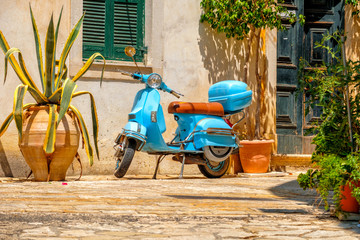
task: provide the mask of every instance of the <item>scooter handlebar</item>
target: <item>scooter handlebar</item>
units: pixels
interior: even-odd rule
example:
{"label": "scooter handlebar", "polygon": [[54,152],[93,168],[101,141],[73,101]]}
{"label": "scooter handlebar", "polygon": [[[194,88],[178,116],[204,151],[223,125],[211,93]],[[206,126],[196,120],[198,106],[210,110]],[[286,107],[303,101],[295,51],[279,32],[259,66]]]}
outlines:
{"label": "scooter handlebar", "polygon": [[[162,90],[168,92],[178,98],[179,98],[184,95],[180,93],[170,89],[171,88],[168,88],[164,82],[162,82],[161,87]],[[128,72],[120,70],[117,70],[122,74],[127,75],[132,77],[133,78],[138,80],[142,80],[142,74],[137,72],[133,73]]]}
{"label": "scooter handlebar", "polygon": [[171,90],[170,93],[176,97],[179,98],[182,96],[184,96],[184,95],[173,90]]}
{"label": "scooter handlebar", "polygon": [[118,70],[121,74],[131,76],[132,78],[133,73],[128,72],[120,70]]}

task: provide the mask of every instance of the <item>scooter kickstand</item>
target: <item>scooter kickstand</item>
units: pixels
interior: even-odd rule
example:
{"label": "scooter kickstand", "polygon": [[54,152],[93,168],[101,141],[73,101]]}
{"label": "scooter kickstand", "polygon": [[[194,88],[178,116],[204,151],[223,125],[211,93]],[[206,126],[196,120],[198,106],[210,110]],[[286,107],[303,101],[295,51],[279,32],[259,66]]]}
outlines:
{"label": "scooter kickstand", "polygon": [[183,179],[183,174],[185,162],[186,157],[185,159],[185,155],[184,153],[183,157],[181,171],[179,178],[179,179]]}
{"label": "scooter kickstand", "polygon": [[161,161],[162,161],[165,156],[166,155],[160,155],[157,160],[157,162],[154,174],[152,178],[152,179],[156,179],[157,174],[159,165]]}

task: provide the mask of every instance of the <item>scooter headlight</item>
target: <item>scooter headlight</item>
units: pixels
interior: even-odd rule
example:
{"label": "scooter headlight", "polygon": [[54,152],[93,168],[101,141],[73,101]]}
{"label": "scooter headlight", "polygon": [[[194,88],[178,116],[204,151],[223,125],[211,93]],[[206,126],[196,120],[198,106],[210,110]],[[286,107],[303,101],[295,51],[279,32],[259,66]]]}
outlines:
{"label": "scooter headlight", "polygon": [[148,77],[147,84],[150,86],[148,87],[154,88],[156,89],[160,87],[162,82],[162,78],[159,74],[155,73],[153,73]]}

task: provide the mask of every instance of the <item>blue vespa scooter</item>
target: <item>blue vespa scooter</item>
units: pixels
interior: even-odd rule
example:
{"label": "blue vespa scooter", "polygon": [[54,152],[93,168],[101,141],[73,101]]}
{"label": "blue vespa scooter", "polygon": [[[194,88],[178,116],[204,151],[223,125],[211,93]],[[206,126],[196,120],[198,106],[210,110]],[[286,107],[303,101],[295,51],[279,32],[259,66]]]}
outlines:
{"label": "blue vespa scooter", "polygon": [[[121,73],[128,75],[143,83],[147,86],[138,92],[135,98],[132,109],[128,116],[128,122],[115,140],[115,157],[117,162],[114,174],[118,179],[125,175],[132,161],[135,151],[142,151],[150,154],[159,155],[153,179],[155,179],[160,162],[168,155],[174,155],[172,159],[182,163],[180,178],[183,176],[184,164],[197,164],[201,173],[208,178],[219,178],[225,174],[229,166],[229,156],[239,148],[239,141],[237,135],[226,118],[233,114],[240,112],[251,103],[252,93],[244,82],[230,80],[219,82],[211,86],[209,90],[209,103],[177,102],[170,103],[168,110],[174,117],[178,124],[174,137],[168,144],[164,140],[162,134],[166,131],[166,126],[162,106],[161,108],[159,90],[167,92],[178,98],[183,95],[168,87],[163,81],[161,76],[156,73],[145,75],[139,73],[130,73],[121,71]],[[126,55],[134,59],[135,49],[129,46],[125,50]]]}

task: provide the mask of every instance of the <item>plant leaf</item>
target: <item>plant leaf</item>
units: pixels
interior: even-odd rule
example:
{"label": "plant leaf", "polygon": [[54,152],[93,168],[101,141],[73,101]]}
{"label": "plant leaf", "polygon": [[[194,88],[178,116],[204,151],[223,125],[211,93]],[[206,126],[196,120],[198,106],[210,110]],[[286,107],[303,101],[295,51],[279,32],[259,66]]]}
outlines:
{"label": "plant leaf", "polygon": [[57,105],[55,104],[50,104],[49,107],[49,114],[48,125],[45,139],[44,143],[43,148],[46,154],[50,154],[54,152],[55,150],[56,131],[57,125],[58,114],[57,111]]}
{"label": "plant leaf", "polygon": [[81,132],[83,137],[85,147],[88,159],[91,167],[93,164],[93,150],[90,144],[89,136],[88,131],[86,127],[85,123],[82,116],[78,110],[74,106],[70,105],[70,108],[73,112],[78,120],[80,127]]}
{"label": "plant leaf", "polygon": [[98,127],[99,129],[98,123],[98,119],[96,107],[95,102],[93,95],[89,92],[85,91],[81,91],[79,92],[75,92],[77,93],[73,94],[73,98],[81,95],[88,94],[89,94],[91,102],[91,110],[92,118],[93,130],[94,144],[98,160],[99,159],[98,140]]}
{"label": "plant leaf", "polygon": [[6,53],[9,49],[10,48],[9,45],[6,40],[2,32],[0,30],[0,46],[3,52]]}
{"label": "plant leaf", "polygon": [[[19,78],[22,83],[26,85],[29,85],[26,78],[21,70],[21,69],[17,61],[13,55],[11,54],[7,55],[9,56],[7,58],[6,55],[10,49],[10,47],[1,31],[0,32],[0,46],[5,54],[5,68],[7,68],[7,61],[10,61],[10,63],[12,66],[15,72]],[[5,73],[5,77],[6,79],[6,72]],[[7,69],[5,69],[6,70],[7,72]],[[5,79],[4,80],[5,83]]]}
{"label": "plant leaf", "polygon": [[45,80],[44,84],[45,88],[45,94],[46,98],[51,96],[53,92],[54,80],[54,75],[55,63],[54,59],[55,55],[55,36],[54,29],[53,16],[51,16],[51,19],[48,28],[46,36],[45,47],[45,75],[44,73]]}
{"label": "plant leaf", "polygon": [[73,81],[76,82],[80,77],[84,75],[89,68],[90,68],[96,57],[101,57],[104,61],[102,71],[100,82],[101,85],[103,77],[103,76],[105,65],[105,58],[99,53],[94,53],[86,62],[85,64],[75,76],[74,75]]}
{"label": "plant leaf", "polygon": [[73,93],[77,87],[76,83],[69,79],[70,78],[66,79],[64,84],[60,100],[60,108],[58,121],[58,125],[59,123],[66,113],[69,107],[73,94]]}
{"label": "plant leaf", "polygon": [[52,91],[53,93],[56,89],[55,88],[55,82],[56,76],[55,69],[57,65],[58,67],[58,61],[56,61],[56,48],[58,36],[59,29],[62,15],[63,9],[63,5],[61,9],[61,10],[57,24],[54,37],[55,38],[54,41],[54,56],[53,60],[55,64],[53,64],[52,77],[52,83],[53,81],[52,87],[53,87]]}
{"label": "plant leaf", "polygon": [[14,114],[12,112],[5,120],[0,128],[0,138],[7,129],[11,122],[14,118]]}
{"label": "plant leaf", "polygon": [[34,34],[36,51],[37,58],[38,64],[39,73],[40,77],[40,81],[42,86],[43,92],[44,90],[44,74],[43,65],[42,50],[41,46],[40,39],[36,23],[31,7],[31,6],[29,3],[30,8],[30,12],[32,21],[32,25]]}
{"label": "plant leaf", "polygon": [[22,136],[22,127],[23,121],[22,123],[23,109],[23,100],[28,87],[29,86],[21,84],[16,87],[14,95],[14,103],[13,112],[16,125],[18,130],[19,138],[19,142],[21,142]]}
{"label": "plant leaf", "polygon": [[48,102],[48,99],[46,98],[45,97],[41,92],[38,91],[40,90],[35,89],[30,86],[28,86],[28,91],[32,96],[37,103],[40,104],[44,104]]}
{"label": "plant leaf", "polygon": [[63,6],[62,6],[61,10],[57,24],[56,30],[55,33],[55,41],[57,42],[59,28],[61,20],[63,10]]}
{"label": "plant leaf", "polygon": [[60,77],[63,76],[62,73],[65,62],[68,56],[70,50],[72,46],[80,31],[81,26],[84,18],[84,15],[82,15],[82,16],[72,30],[66,42],[61,55],[59,63],[59,72],[58,77],[55,82],[55,88],[57,89],[61,80]]}
{"label": "plant leaf", "polygon": [[50,103],[57,104],[61,103],[60,102],[60,99],[62,94],[63,88],[58,88],[48,99]]}
{"label": "plant leaf", "polygon": [[20,50],[16,48],[10,48],[5,54],[5,67],[4,84],[6,81],[7,71],[8,65],[8,61],[9,61],[20,80],[24,85],[30,85],[17,61],[13,55],[16,52],[20,52]]}
{"label": "plant leaf", "polygon": [[[13,111],[5,120],[0,128],[0,137],[2,136],[7,129],[10,124],[14,118],[14,116]],[[38,105],[34,103],[29,103],[31,104],[27,104],[23,106],[23,110],[25,110],[32,106]]]}
{"label": "plant leaf", "polygon": [[15,48],[10,48],[5,55],[5,71],[4,84],[6,80],[7,70],[7,64],[9,60],[11,64],[12,63],[14,59],[16,62],[16,58],[13,59],[11,58],[14,53],[18,52],[19,54],[20,64],[21,68],[20,69],[19,65],[12,64],[14,70],[17,74],[21,81],[24,85],[28,85],[29,87],[28,89],[30,93],[36,101],[37,103],[42,104],[47,102],[47,100],[45,97],[39,90],[36,86],[33,81],[30,77],[24,64],[24,59],[23,61],[22,55],[19,49]]}

